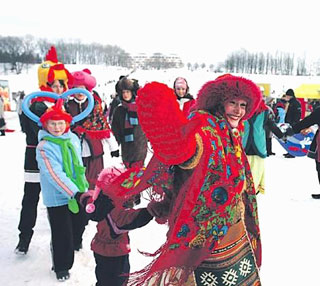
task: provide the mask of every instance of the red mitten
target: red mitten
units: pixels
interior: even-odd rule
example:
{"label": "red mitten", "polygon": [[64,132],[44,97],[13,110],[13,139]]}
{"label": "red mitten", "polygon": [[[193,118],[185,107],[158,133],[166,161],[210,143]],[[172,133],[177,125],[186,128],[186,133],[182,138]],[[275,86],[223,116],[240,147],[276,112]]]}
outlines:
{"label": "red mitten", "polygon": [[155,156],[163,163],[170,165],[180,164],[186,161],[195,154],[196,148],[195,132],[197,124],[194,122],[188,120],[180,109],[173,90],[164,84],[156,82],[152,82],[147,84],[142,88],[138,90],[138,94],[136,102],[138,109],[138,116],[141,126],[153,148]]}

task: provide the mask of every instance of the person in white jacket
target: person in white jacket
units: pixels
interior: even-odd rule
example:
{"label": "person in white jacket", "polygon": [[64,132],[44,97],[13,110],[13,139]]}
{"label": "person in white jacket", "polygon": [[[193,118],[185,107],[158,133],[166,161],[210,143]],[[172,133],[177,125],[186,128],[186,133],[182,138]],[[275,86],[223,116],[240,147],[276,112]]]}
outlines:
{"label": "person in white jacket", "polygon": [[[104,168],[103,156],[104,154],[104,147],[103,143],[108,142],[111,157],[119,157],[119,148],[102,109],[101,100],[97,92],[93,91],[93,89],[96,85],[96,80],[88,69],[84,69],[84,70],[71,73],[73,77],[73,88],[83,88],[91,92],[94,98],[94,107],[92,111],[88,116],[71,127],[72,131],[77,134],[81,141],[82,149],[82,157],[86,171],[86,177],[90,185],[89,189],[94,189],[99,174]],[[76,94],[69,99],[65,106],[67,111],[74,117],[83,111],[88,106],[88,100],[85,94]]]}

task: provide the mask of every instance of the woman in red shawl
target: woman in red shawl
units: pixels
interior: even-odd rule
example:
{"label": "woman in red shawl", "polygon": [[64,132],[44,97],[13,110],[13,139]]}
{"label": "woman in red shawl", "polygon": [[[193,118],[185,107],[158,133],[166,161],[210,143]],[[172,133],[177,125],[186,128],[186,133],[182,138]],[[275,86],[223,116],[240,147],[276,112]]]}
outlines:
{"label": "woman in red shawl", "polygon": [[205,84],[200,90],[195,104],[188,120],[179,109],[173,90],[161,83],[153,82],[139,90],[137,100],[138,112],[142,128],[153,147],[154,155],[145,170],[130,170],[113,180],[106,177],[105,182],[99,185],[103,192],[112,198],[118,208],[124,200],[148,187],[153,186],[153,191],[162,196],[161,200],[155,200],[149,203],[148,209],[158,222],[167,222],[169,227],[165,244],[154,254],[155,260],[141,271],[131,274],[128,285],[168,286],[173,285],[215,285],[238,286],[261,285],[258,270],[261,264],[261,248],[256,197],[251,172],[241,141],[243,130],[243,120],[250,118],[261,101],[261,90],[252,82],[244,78],[230,75],[225,75]]}

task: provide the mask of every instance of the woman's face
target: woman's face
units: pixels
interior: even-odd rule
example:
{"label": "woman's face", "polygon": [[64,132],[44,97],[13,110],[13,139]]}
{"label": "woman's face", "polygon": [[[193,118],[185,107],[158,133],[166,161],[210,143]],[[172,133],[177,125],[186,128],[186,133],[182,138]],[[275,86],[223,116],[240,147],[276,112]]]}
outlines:
{"label": "woman's face", "polygon": [[59,95],[63,93],[64,90],[64,86],[58,81],[60,80],[54,80],[54,81],[51,86],[52,91],[57,94],[59,94]]}
{"label": "woman's face", "polygon": [[122,90],[122,96],[123,100],[128,101],[130,101],[132,98],[132,92],[129,90]]}
{"label": "woman's face", "polygon": [[225,116],[232,128],[237,128],[240,121],[242,119],[246,112],[247,103],[245,100],[241,99],[230,99],[232,100],[227,100],[224,104]]}
{"label": "woman's face", "polygon": [[182,87],[176,87],[175,90],[176,94],[180,97],[184,97],[186,93],[186,88]]}

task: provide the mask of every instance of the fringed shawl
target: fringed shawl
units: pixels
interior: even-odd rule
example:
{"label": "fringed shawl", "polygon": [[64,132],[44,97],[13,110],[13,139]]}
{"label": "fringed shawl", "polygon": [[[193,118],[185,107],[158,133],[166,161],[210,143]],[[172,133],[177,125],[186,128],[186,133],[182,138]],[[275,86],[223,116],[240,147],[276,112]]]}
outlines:
{"label": "fringed shawl", "polygon": [[[167,234],[167,242],[153,255],[157,256],[150,264],[140,271],[130,274],[128,286],[155,285],[167,274],[175,268],[182,269],[175,285],[182,285],[197,266],[210,255],[227,233],[229,228],[233,225],[238,203],[242,201],[246,202],[246,212],[245,221],[258,263],[260,266],[260,233],[258,223],[257,208],[253,183],[249,165],[241,145],[241,137],[238,130],[231,130],[226,120],[222,117],[213,116],[207,112],[199,111],[190,116],[192,121],[200,117],[205,122],[196,132],[201,138],[200,143],[203,150],[191,176],[180,188],[172,210],[168,218],[169,230]],[[121,180],[117,179],[109,184],[104,184],[103,191],[116,201],[121,199],[118,194],[133,194],[141,191],[152,183],[152,177],[156,175],[160,165],[155,158],[148,166],[146,170],[139,170],[129,171],[121,175]]]}

